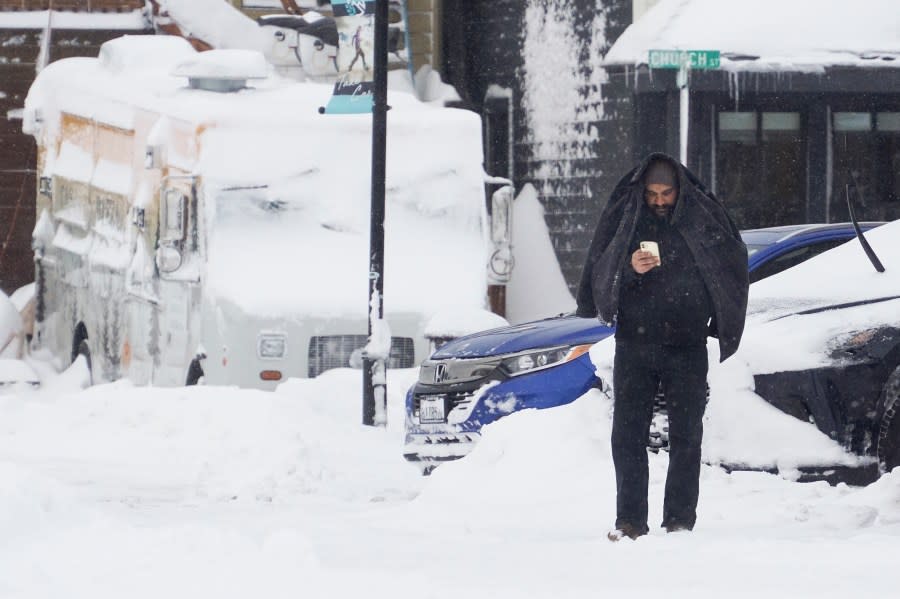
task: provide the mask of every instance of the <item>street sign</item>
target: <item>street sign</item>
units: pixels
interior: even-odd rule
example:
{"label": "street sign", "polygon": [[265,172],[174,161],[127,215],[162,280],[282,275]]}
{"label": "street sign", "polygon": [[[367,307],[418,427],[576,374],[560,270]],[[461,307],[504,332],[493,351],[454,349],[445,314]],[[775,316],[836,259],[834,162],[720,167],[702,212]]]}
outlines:
{"label": "street sign", "polygon": [[649,68],[666,69],[679,69],[684,66],[693,69],[717,69],[720,65],[720,51],[716,50],[656,50],[650,49],[648,60]]}

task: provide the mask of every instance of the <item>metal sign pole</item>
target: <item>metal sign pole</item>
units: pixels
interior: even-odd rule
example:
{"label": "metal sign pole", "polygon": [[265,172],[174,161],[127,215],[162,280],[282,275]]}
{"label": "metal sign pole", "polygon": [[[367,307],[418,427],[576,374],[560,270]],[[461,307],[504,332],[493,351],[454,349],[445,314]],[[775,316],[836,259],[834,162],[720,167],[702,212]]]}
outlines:
{"label": "metal sign pole", "polygon": [[679,158],[683,165],[688,165],[689,112],[689,82],[692,69],[708,70],[721,68],[721,53],[717,50],[649,49],[647,63],[651,69],[678,69],[676,82],[680,91],[679,102]]}
{"label": "metal sign pole", "polygon": [[[374,61],[372,156],[369,289],[368,334],[371,347],[373,332],[373,319],[382,320],[383,316],[385,187],[386,161],[387,67],[388,18],[388,0],[376,0],[374,24]],[[363,425],[386,426],[386,386],[385,369],[387,356],[386,355],[365,356],[363,362]]]}
{"label": "metal sign pole", "polygon": [[690,63],[687,61],[683,61],[679,69],[677,77],[677,83],[680,90],[680,107],[679,126],[680,130],[679,147],[680,147],[679,158],[681,163],[686,166],[688,165],[688,146],[689,124],[689,77]]}

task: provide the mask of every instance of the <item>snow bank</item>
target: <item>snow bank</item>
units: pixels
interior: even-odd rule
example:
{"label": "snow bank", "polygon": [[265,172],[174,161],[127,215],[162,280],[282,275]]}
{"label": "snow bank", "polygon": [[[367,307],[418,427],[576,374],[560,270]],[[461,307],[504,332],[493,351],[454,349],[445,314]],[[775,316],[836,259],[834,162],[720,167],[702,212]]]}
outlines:
{"label": "snow bank", "polygon": [[23,324],[19,311],[9,298],[4,293],[0,292],[0,358],[18,358],[18,353],[19,345],[16,339],[18,335],[22,332]]}
{"label": "snow bank", "polygon": [[596,390],[571,404],[550,410],[517,412],[484,428],[484,438],[467,458],[440,466],[431,477],[422,478],[400,459],[402,392],[415,378],[414,370],[389,372],[389,428],[361,427],[359,372],[339,369],[313,380],[291,380],[271,394],[231,388],[140,389],[117,383],[84,391],[0,398],[0,535],[0,594],[12,597],[90,596],[96,599],[213,596],[225,599],[262,595],[269,597],[398,597],[421,591],[438,599],[463,596],[520,599],[597,597],[598,584],[614,595],[691,597],[838,596],[851,587],[867,594],[892,594],[894,579],[871,573],[890,571],[900,528],[897,498],[900,469],[865,489],[797,483],[762,473],[734,473],[703,466],[698,523],[694,533],[667,535],[659,529],[668,455],[650,455],[650,534],[636,542],[608,543],[604,534],[615,518],[615,485],[609,445],[611,401]]}
{"label": "snow bank", "polygon": [[[0,423],[0,435],[12,435],[2,455],[28,455],[54,464],[104,462],[104,487],[96,490],[101,496],[118,495],[123,487],[140,487],[146,499],[270,502],[292,501],[298,496],[315,494],[341,500],[357,500],[395,494],[416,484],[417,474],[401,457],[395,436],[361,425],[361,382],[358,371],[344,370],[327,372],[311,381],[287,381],[274,393],[241,391],[235,388],[196,387],[170,390],[136,388],[125,381],[90,388],[82,393],[62,392],[60,383],[30,396],[34,399],[23,405],[0,399],[0,414],[19,404],[17,418]],[[399,399],[416,374],[411,371],[389,372],[389,388],[392,395],[389,421],[394,428],[402,424]],[[83,485],[88,482],[75,469],[64,476],[70,484]],[[360,386],[358,394],[347,388],[349,379]],[[336,401],[334,387],[346,389]],[[78,389],[78,380],[68,382],[70,389]]]}
{"label": "snow bank", "polygon": [[48,476],[43,475],[31,468],[9,461],[1,460],[0,466],[0,532],[6,546],[17,546],[26,545],[35,537],[43,536],[61,529],[68,529],[76,522],[89,520],[96,517],[95,511],[83,503],[73,489]]}
{"label": "snow bank", "polygon": [[536,189],[530,184],[525,184],[513,203],[513,252],[515,263],[507,288],[507,312],[510,322],[518,324],[575,310],[575,301],[570,292],[561,271],[544,217],[544,210],[538,199]]}
{"label": "snow bank", "polygon": [[[614,494],[607,492],[614,487],[614,477],[610,478],[612,464],[609,443],[612,402],[598,391],[592,391],[572,404],[547,410],[528,410],[515,412],[483,428],[481,440],[466,458],[445,464],[436,469],[414,505],[422,514],[441,511],[452,526],[508,525],[525,513],[540,514],[541,526],[554,529],[563,534],[593,529],[599,532],[614,504]],[[457,506],[452,510],[443,510],[448,505]]]}
{"label": "snow bank", "polygon": [[[524,537],[545,535],[571,539],[601,538],[615,518],[615,474],[611,456],[610,439],[613,402],[595,389],[571,404],[547,410],[530,410],[515,413],[485,427],[482,440],[466,458],[440,466],[412,505],[413,515],[421,521],[438,512],[449,527],[487,535],[516,530]],[[729,474],[715,466],[702,465],[698,527],[693,536],[667,537],[657,527],[662,518],[662,503],[668,463],[668,453],[649,454],[651,537],[638,543],[675,542],[694,552],[708,542],[748,547],[765,537],[796,540],[806,537],[819,539],[823,529],[843,535],[862,534],[866,529],[888,533],[898,522],[897,482],[900,469],[866,488],[830,487],[825,483],[795,484],[788,479],[762,473],[740,472]],[[716,437],[722,420],[715,416],[706,422],[707,432]],[[781,446],[783,460],[793,461],[795,446]],[[731,418],[757,418],[738,407]],[[779,419],[773,416],[762,422],[759,431]],[[709,447],[721,448],[722,440],[714,440]],[[704,577],[713,585],[718,577]],[[758,445],[765,445],[768,439],[759,439]],[[780,413],[782,420],[792,419]]]}

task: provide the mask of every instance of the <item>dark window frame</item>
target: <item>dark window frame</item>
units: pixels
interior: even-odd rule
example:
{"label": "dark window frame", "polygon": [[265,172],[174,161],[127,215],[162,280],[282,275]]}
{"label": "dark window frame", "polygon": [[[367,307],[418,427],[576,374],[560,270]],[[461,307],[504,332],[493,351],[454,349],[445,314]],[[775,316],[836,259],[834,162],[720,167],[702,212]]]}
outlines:
{"label": "dark window frame", "polygon": [[[742,101],[740,106],[735,106],[735,102],[717,103],[712,106],[713,144],[710,145],[710,162],[714,170],[713,185],[713,192],[730,207],[726,190],[722,189],[723,176],[720,158],[723,145],[730,142],[722,141],[719,115],[723,113],[736,112],[752,112],[756,114],[754,151],[757,155],[753,158],[759,166],[760,172],[754,177],[763,187],[760,193],[768,198],[778,192],[770,187],[772,179],[769,170],[770,166],[767,154],[774,151],[765,144],[763,124],[764,113],[797,113],[799,118],[799,127],[796,132],[796,137],[799,141],[798,156],[798,163],[802,170],[798,174],[798,199],[800,203],[800,212],[787,220],[768,221],[760,218],[749,222],[737,222],[741,228],[755,228],[765,226],[807,223],[809,212],[809,196],[807,186],[809,175],[809,130],[810,116],[807,102],[801,97],[787,99],[775,97],[763,97]],[[740,220],[741,211],[735,207],[734,211]]]}
{"label": "dark window frame", "polygon": [[[900,193],[890,187],[898,187],[897,174],[891,163],[894,158],[889,152],[892,142],[896,149],[900,143],[900,132],[878,130],[878,113],[900,113],[900,101],[889,102],[865,101],[835,103],[830,106],[829,122],[831,150],[829,154],[831,163],[828,167],[832,173],[832,184],[827,211],[829,223],[848,220],[845,186],[850,178],[843,170],[843,165],[836,164],[839,154],[839,135],[866,134],[866,139],[862,140],[867,156],[862,159],[872,165],[871,183],[861,179],[860,174],[856,173],[859,195],[853,198],[856,215],[859,220],[893,220],[900,217]],[[839,131],[835,126],[837,115],[841,113],[866,113],[870,115],[869,130]],[[895,180],[889,182],[887,175],[893,173]],[[851,157],[860,156],[858,152],[850,152]],[[895,154],[900,155],[900,148],[895,150]]]}

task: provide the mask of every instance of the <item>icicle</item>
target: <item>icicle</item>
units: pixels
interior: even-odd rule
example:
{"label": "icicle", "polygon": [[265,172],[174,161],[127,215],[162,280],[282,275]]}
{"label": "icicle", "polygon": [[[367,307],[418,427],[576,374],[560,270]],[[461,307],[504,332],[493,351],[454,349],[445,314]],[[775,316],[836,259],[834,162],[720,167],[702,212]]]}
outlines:
{"label": "icicle", "polygon": [[49,62],[52,31],[52,24],[53,10],[47,10],[47,23],[40,36],[40,47],[38,55],[35,61],[35,69],[37,73],[40,73]]}
{"label": "icicle", "polygon": [[730,76],[729,90],[732,98],[735,102],[735,110],[739,110],[740,94],[740,71],[731,71]]}

